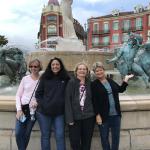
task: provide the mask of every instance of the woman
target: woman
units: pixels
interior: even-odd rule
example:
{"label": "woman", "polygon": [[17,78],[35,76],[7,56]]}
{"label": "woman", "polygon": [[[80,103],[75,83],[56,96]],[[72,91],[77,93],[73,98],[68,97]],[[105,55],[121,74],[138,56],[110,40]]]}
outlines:
{"label": "woman", "polygon": [[78,63],[75,69],[75,78],[72,79],[68,82],[66,90],[65,107],[65,113],[66,123],[68,124],[69,128],[69,134],[71,146],[73,150],[90,150],[91,144],[91,140],[92,138],[95,121],[95,117],[93,109],[92,99],[91,92],[91,84],[87,77],[88,75],[88,69],[87,65],[83,63]]}
{"label": "woman", "polygon": [[65,150],[65,146],[64,127],[64,109],[65,103],[64,94],[66,85],[69,78],[67,71],[66,71],[62,62],[59,58],[56,57],[51,59],[45,71],[40,80],[40,82],[35,95],[38,104],[37,113],[37,117],[41,132],[41,149],[44,150],[49,150],[51,149],[50,142],[51,132],[52,126],[53,124],[56,140],[57,150]]}
{"label": "woman", "polygon": [[16,95],[16,107],[17,111],[16,118],[17,118],[16,123],[15,133],[16,137],[16,142],[19,150],[26,150],[27,146],[29,142],[30,136],[33,126],[35,122],[35,120],[31,120],[29,116],[27,117],[25,122],[21,122],[22,120],[21,119],[23,115],[22,105],[29,104],[30,101],[30,111],[35,109],[37,105],[33,92],[38,82],[39,78],[39,71],[42,70],[42,66],[40,61],[37,59],[36,59],[29,62],[29,70],[31,74],[24,77],[22,79],[17,92]]}
{"label": "woman", "polygon": [[[121,115],[119,100],[119,93],[121,93],[125,91],[128,84],[127,83],[129,79],[133,77],[133,75],[126,75],[121,86],[119,86],[116,82],[111,79],[106,77],[105,74],[105,70],[103,64],[100,62],[96,62],[93,66],[93,70],[97,78],[96,80],[92,82],[92,94],[93,98],[94,108],[96,115],[96,121],[99,127],[101,139],[103,150],[118,150],[119,148],[120,131]],[[109,138],[109,129],[111,131],[112,143],[110,147]]]}

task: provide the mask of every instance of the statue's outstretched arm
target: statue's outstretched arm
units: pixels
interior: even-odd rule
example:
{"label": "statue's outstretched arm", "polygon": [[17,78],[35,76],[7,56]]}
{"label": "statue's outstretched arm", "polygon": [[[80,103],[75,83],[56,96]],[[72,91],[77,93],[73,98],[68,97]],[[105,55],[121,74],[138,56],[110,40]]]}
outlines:
{"label": "statue's outstretched arm", "polygon": [[111,62],[115,63],[118,59],[119,61],[119,59],[122,55],[123,53],[123,49],[121,47],[120,50],[116,53],[115,57],[114,57],[111,59],[107,59],[107,63],[113,63]]}

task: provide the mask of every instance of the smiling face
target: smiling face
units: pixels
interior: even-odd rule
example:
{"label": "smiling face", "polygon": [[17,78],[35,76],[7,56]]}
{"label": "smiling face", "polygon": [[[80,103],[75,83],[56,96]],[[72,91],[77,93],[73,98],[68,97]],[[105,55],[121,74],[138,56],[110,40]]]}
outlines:
{"label": "smiling face", "polygon": [[38,61],[32,61],[34,62],[30,63],[29,67],[31,74],[38,74],[40,70],[40,65]]}
{"label": "smiling face", "polygon": [[82,64],[81,64],[77,66],[77,68],[76,72],[77,78],[85,78],[87,76],[88,70],[86,65]]}
{"label": "smiling face", "polygon": [[58,73],[61,69],[61,67],[59,61],[54,59],[51,64],[51,69],[54,74],[58,74]]}
{"label": "smiling face", "polygon": [[98,79],[104,79],[105,77],[105,72],[104,68],[100,67],[97,67],[95,70],[95,74]]}

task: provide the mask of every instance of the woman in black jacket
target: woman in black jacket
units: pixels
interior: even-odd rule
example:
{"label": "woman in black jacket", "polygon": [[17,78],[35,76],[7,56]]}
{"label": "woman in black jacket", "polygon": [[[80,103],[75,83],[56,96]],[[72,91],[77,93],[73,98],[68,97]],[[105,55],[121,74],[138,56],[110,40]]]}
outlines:
{"label": "woman in black jacket", "polygon": [[[96,121],[99,127],[101,139],[103,150],[117,150],[119,149],[120,129],[121,119],[121,115],[119,99],[119,93],[121,93],[125,91],[128,84],[127,83],[130,78],[134,76],[132,75],[126,75],[124,80],[121,86],[119,86],[116,82],[109,78],[106,78],[105,74],[105,70],[102,63],[100,62],[96,62],[93,66],[93,70],[97,78],[96,80],[92,82],[92,94],[93,98],[94,108],[96,115]],[[109,138],[109,129],[111,131],[112,143],[110,147]]]}
{"label": "woman in black jacket", "polygon": [[67,82],[69,78],[67,71],[66,71],[62,62],[59,58],[55,57],[56,58],[51,59],[45,71],[40,80],[40,82],[36,92],[35,95],[38,104],[37,113],[37,120],[38,120],[41,132],[41,149],[44,150],[50,150],[50,139],[52,126],[54,126],[54,130],[56,139],[57,150],[65,150],[64,126],[64,118],[65,98],[65,89]]}
{"label": "woman in black jacket", "polygon": [[73,150],[90,150],[91,144],[91,140],[92,138],[95,121],[95,116],[93,108],[91,90],[91,83],[89,79],[87,77],[88,73],[88,69],[87,65],[81,62],[82,63],[77,64],[76,68],[75,69],[75,78],[72,79],[68,82],[66,90],[65,107],[65,113],[66,123],[68,124],[69,128],[69,134],[71,146]]}

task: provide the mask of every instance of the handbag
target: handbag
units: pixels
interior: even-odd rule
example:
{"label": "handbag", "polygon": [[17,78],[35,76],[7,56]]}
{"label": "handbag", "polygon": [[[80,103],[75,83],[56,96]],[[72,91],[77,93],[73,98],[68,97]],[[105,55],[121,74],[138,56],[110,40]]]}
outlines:
{"label": "handbag", "polygon": [[[26,118],[30,118],[30,110],[29,105],[33,96],[34,93],[36,89],[39,82],[39,80],[35,87],[33,91],[28,104],[22,105],[21,103],[21,107],[24,114]],[[21,102],[21,101],[20,100],[20,102]]]}

